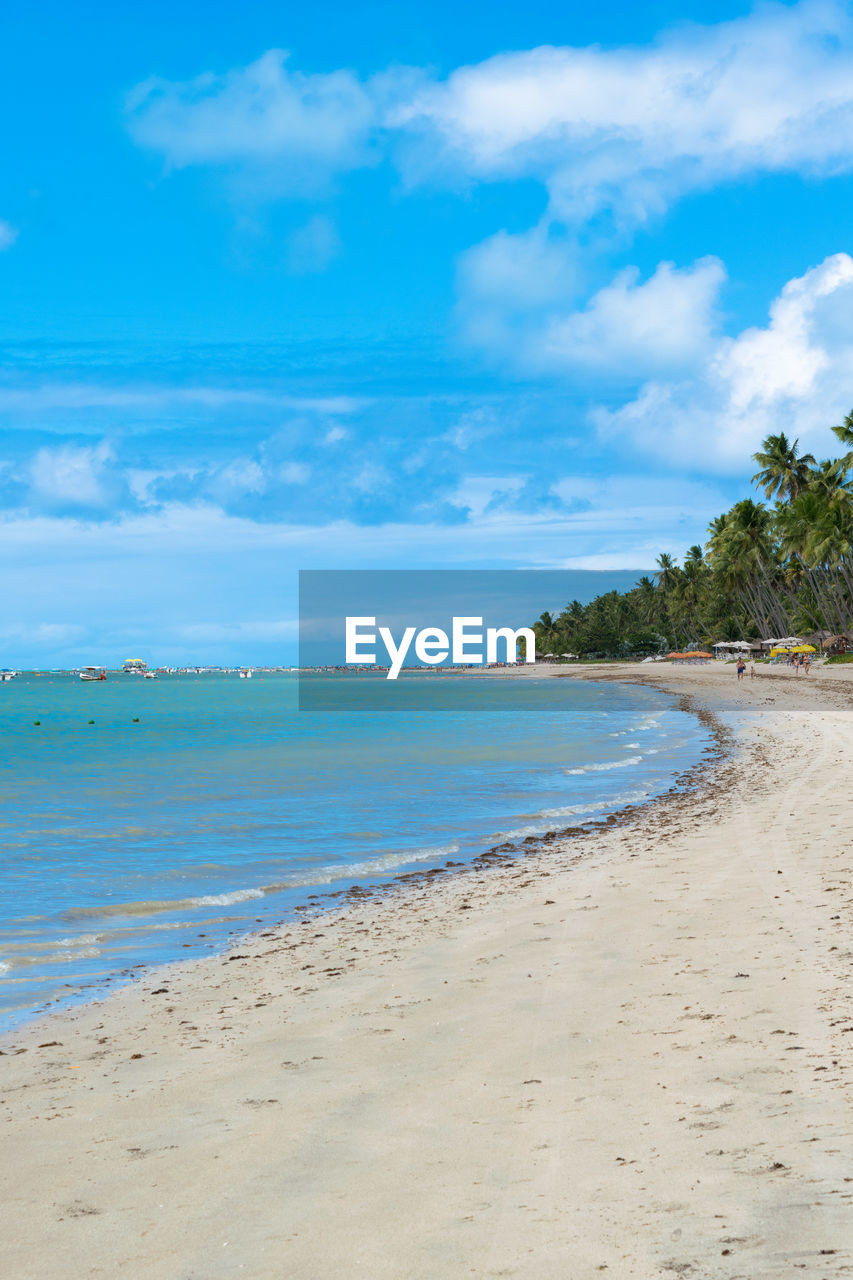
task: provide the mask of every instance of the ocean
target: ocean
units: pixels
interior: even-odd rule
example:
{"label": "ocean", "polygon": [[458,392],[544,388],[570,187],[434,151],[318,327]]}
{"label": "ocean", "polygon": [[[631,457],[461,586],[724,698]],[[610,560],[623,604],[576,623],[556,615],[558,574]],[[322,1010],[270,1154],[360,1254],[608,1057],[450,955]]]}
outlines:
{"label": "ocean", "polygon": [[533,678],[403,676],[386,711],[364,696],[370,676],[323,677],[328,711],[297,711],[297,677],[284,673],[257,673],[251,681],[222,673],[164,675],[153,681],[115,673],[104,683],[85,683],[67,674],[23,674],[0,689],[0,1030],[41,1010],[95,994],[154,965],[222,948],[242,933],[289,916],[352,884],[376,885],[402,872],[468,861],[494,844],[589,821],[661,793],[710,746],[708,729],[656,688]]}

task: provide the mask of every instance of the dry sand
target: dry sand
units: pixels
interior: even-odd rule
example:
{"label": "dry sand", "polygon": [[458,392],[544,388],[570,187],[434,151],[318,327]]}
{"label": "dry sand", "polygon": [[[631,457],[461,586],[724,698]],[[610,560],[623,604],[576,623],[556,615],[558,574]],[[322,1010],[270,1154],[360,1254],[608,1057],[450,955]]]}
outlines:
{"label": "dry sand", "polygon": [[551,842],[515,859],[403,884],[397,892],[251,938],[233,953],[163,970],[101,1002],[42,1020],[2,1042],[3,1220],[0,1272],[6,1280],[93,1277],[183,1280],[356,1277],[408,1280],[503,1276],[537,1280],[840,1277],[853,1273],[853,1141],[851,1131],[853,828],[849,782],[853,740],[853,686],[846,672],[795,678],[785,671],[736,684],[732,667],[674,669],[666,665],[641,674],[721,712],[748,710],[734,757],[715,764],[711,785],[666,799],[588,836]]}

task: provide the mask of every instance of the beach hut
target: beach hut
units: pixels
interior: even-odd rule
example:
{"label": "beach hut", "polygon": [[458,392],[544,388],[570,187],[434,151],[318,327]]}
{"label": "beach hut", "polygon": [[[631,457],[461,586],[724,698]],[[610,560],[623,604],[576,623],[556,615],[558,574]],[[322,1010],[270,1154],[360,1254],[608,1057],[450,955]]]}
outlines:
{"label": "beach hut", "polygon": [[810,637],[811,640],[818,639],[821,652],[832,656],[846,653],[850,647],[851,637],[849,633],[841,633],[835,634],[826,632],[822,632],[817,636]]}

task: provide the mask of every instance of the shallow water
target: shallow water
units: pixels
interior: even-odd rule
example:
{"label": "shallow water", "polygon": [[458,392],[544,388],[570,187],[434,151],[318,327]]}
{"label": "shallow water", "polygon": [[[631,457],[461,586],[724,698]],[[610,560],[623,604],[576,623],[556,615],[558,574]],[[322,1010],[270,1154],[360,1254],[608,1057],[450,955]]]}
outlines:
{"label": "shallow water", "polygon": [[157,964],[224,945],[232,934],[283,917],[311,895],[384,879],[396,872],[469,859],[492,844],[582,822],[659,794],[710,745],[707,730],[657,689],[561,680],[409,677],[400,693],[405,710],[365,710],[365,683],[354,677],[328,677],[332,712],[297,712],[295,676],[268,673],[243,682],[233,674],[163,676],[154,682],[117,674],[97,685],[62,675],[28,675],[0,687],[0,1025],[9,1025],[47,1004],[93,991],[135,967]]}

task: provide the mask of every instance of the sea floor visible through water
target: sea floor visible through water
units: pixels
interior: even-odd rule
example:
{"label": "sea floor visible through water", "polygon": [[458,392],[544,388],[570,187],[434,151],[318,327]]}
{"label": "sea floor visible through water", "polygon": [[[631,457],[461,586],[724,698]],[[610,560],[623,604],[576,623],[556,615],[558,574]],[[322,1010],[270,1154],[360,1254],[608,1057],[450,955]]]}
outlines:
{"label": "sea floor visible through water", "polygon": [[0,828],[0,1027],[8,1027],[49,1007],[96,993],[151,966],[221,948],[238,935],[354,885],[371,886],[408,871],[469,861],[490,846],[592,821],[660,795],[711,748],[711,730],[660,690],[623,684],[504,678],[404,679],[385,711],[366,703],[360,678],[329,676],[327,710],[298,711],[296,676],[270,673],[246,682],[222,673],[164,676],[153,682],[119,674],[97,684],[54,673],[26,674],[0,687],[0,770],[4,799]]}

